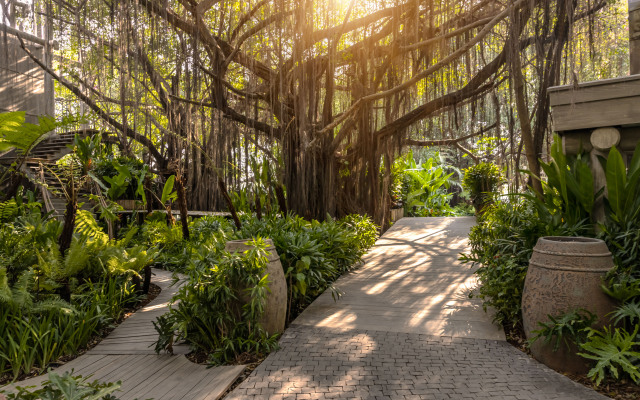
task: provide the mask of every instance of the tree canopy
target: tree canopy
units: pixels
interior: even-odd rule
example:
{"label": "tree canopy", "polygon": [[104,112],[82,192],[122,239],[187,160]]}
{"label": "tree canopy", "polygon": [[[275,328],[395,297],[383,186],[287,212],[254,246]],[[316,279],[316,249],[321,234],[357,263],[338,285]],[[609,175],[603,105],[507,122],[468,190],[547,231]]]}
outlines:
{"label": "tree canopy", "polygon": [[[250,160],[255,154],[271,163],[268,179],[285,188],[288,207],[306,218],[367,212],[382,224],[388,212],[392,162],[405,146],[452,146],[471,161],[489,157],[506,167],[513,186],[525,185],[518,171],[526,167],[539,176],[539,159],[546,151],[551,131],[547,87],[628,73],[626,3],[621,0],[465,0],[363,0],[270,1],[184,0],[35,0],[32,20],[47,27],[49,37],[59,41],[53,65],[41,64],[58,81],[58,111],[91,112],[94,126],[109,132],[124,154],[137,154],[163,176],[174,174],[185,207],[206,210],[224,207],[219,182],[235,188],[246,184],[253,177]],[[491,154],[478,153],[478,138],[493,143]]]}

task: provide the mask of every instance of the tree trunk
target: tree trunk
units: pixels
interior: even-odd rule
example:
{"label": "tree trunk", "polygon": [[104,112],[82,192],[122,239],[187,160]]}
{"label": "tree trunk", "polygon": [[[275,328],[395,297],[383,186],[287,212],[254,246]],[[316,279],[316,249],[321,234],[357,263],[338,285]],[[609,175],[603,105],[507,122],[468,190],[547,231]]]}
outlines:
{"label": "tree trunk", "polygon": [[185,240],[189,240],[190,236],[188,224],[188,210],[187,206],[186,193],[184,185],[184,178],[182,174],[177,173],[175,181],[177,192],[177,200],[179,208],[180,214],[180,220],[182,229],[183,239]]}

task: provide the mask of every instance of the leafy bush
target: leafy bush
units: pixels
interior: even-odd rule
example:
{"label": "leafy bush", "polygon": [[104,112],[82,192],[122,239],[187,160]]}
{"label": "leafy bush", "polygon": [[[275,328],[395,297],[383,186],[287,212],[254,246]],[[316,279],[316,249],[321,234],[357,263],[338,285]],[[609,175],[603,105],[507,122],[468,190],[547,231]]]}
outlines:
{"label": "leafy bush", "polygon": [[493,203],[497,195],[499,186],[504,182],[501,171],[496,164],[482,162],[476,165],[471,166],[464,170],[464,176],[462,182],[463,187],[470,193],[472,203],[476,210],[477,214],[481,214],[486,207]]}
{"label": "leafy bush", "polygon": [[539,215],[551,226],[560,227],[575,234],[590,236],[594,235],[593,223],[591,215],[595,200],[600,194],[594,195],[594,187],[593,178],[587,157],[582,153],[575,156],[567,156],[563,153],[561,140],[556,134],[550,151],[551,159],[549,163],[540,162],[541,167],[547,176],[547,182],[543,182],[544,192],[542,199],[531,195],[539,209]]}
{"label": "leafy bush", "polygon": [[139,190],[147,173],[148,167],[140,160],[127,157],[109,157],[107,158],[102,158],[96,162],[91,171],[93,175],[98,182],[108,189],[109,198],[114,199],[133,199],[140,198],[141,194]]}
{"label": "leafy bush", "polygon": [[205,245],[198,248],[187,272],[188,276],[172,300],[174,304],[170,310],[154,324],[160,336],[156,344],[156,351],[171,350],[174,334],[177,333],[177,339],[186,342],[192,349],[211,353],[210,361],[216,363],[227,362],[246,352],[259,353],[268,352],[274,348],[276,343],[276,336],[268,337],[259,322],[264,311],[263,307],[268,289],[268,277],[266,273],[267,256],[264,241],[257,239],[251,243],[256,247],[240,255],[233,254]]}
{"label": "leafy bush", "polygon": [[272,239],[280,257],[288,284],[288,320],[292,320],[309,303],[328,288],[336,295],[340,293],[331,285],[336,279],[355,265],[366,250],[374,244],[379,228],[367,217],[352,215],[338,222],[329,218],[323,222],[314,221],[310,222],[296,216],[290,215],[284,218],[272,217],[260,220],[246,217],[243,221],[242,230],[236,234],[239,238],[268,237]]}
{"label": "leafy bush", "polygon": [[121,315],[123,308],[136,302],[139,298],[124,277],[114,277],[95,284],[87,284],[92,291],[73,296],[72,303],[63,302],[57,296],[38,293],[32,282],[36,282],[33,270],[24,272],[14,286],[10,288],[1,268],[0,271],[0,342],[0,373],[10,372],[14,379],[35,369],[41,371],[51,362],[62,356],[75,354],[87,344],[91,338]]}
{"label": "leafy bush", "polygon": [[451,187],[460,185],[456,178],[461,173],[455,167],[445,164],[438,153],[422,162],[414,160],[413,153],[409,152],[404,157],[397,159],[393,169],[395,176],[402,176],[402,200],[410,216],[451,216],[455,215],[450,203],[453,194],[447,190]]}
{"label": "leafy bush", "polygon": [[[107,236],[96,227],[92,214],[84,215],[84,224],[78,224],[70,247],[64,255],[60,253],[57,242],[62,226],[57,220],[42,218],[38,208],[16,212],[12,220],[5,221],[0,228],[0,374],[9,373],[14,379],[33,371],[43,371],[49,363],[62,356],[74,354],[86,346],[90,339],[121,316],[123,309],[139,300],[131,278],[140,278],[139,272],[151,263],[155,254],[154,250],[130,245],[131,235],[118,241],[109,241]],[[61,300],[63,292],[69,295],[69,301]]]}
{"label": "leafy bush", "polygon": [[477,225],[472,228],[470,234],[470,253],[462,255],[461,260],[478,266],[477,273],[480,285],[473,295],[482,298],[485,310],[489,307],[496,309],[495,321],[504,325],[517,326],[521,324],[521,300],[528,263],[537,239],[545,234],[546,228],[538,218],[536,209],[527,198],[512,198],[511,200],[495,203],[484,212]]}

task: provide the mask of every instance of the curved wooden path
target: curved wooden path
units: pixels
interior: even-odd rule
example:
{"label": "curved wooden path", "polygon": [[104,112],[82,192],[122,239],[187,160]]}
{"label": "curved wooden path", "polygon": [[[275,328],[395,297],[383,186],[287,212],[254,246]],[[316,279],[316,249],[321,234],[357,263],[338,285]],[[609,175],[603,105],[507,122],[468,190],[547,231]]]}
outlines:
{"label": "curved wooden path", "polygon": [[[157,298],[128,318],[98,345],[83,355],[56,369],[57,374],[73,370],[74,375],[91,376],[91,380],[99,380],[105,382],[122,381],[121,391],[114,394],[122,400],[142,399],[169,400],[217,400],[244,370],[244,366],[223,366],[210,368],[190,362],[184,355],[189,351],[185,346],[174,346],[175,355],[155,354],[153,344],[158,336],[152,322],[167,311],[170,299],[178,289],[171,285],[172,277],[170,272],[154,269],[153,283],[161,287],[162,291]],[[18,382],[11,386],[38,386],[48,377],[44,375]]]}

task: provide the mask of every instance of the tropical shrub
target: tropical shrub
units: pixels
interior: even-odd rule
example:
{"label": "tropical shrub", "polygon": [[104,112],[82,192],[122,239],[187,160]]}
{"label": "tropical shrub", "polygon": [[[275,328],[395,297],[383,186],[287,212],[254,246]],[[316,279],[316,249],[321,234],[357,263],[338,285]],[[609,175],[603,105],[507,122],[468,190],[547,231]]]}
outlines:
{"label": "tropical shrub", "polygon": [[459,187],[460,185],[457,179],[461,174],[456,168],[445,163],[438,153],[422,162],[414,160],[413,153],[409,153],[395,161],[399,166],[401,176],[403,177],[402,200],[409,215],[414,216],[451,216],[455,215],[450,203],[452,194],[448,189],[454,186]]}
{"label": "tropical shrub", "polygon": [[92,174],[101,185],[107,188],[108,197],[113,200],[120,199],[141,199],[145,196],[142,187],[143,183],[148,171],[148,167],[141,161],[137,159],[120,156],[121,157],[104,157],[99,159],[92,168]]}
{"label": "tropical shrub", "polygon": [[70,304],[53,295],[40,292],[34,285],[35,272],[31,270],[24,272],[15,284],[10,287],[2,269],[0,269],[0,338],[0,373],[10,373],[15,379],[34,370],[43,371],[49,363],[56,360],[62,356],[75,354],[87,344],[89,340],[121,315],[123,308],[138,301],[139,297],[123,277],[113,277],[94,284],[87,283],[90,292],[74,295]]}
{"label": "tropical shrub", "polygon": [[[130,244],[134,232],[118,241],[111,240],[102,232],[91,214],[80,214],[70,247],[63,255],[56,242],[62,228],[59,221],[42,216],[38,207],[32,207],[24,199],[13,198],[17,211],[13,213],[13,219],[5,219],[0,228],[0,374],[8,373],[14,379],[28,373],[44,371],[48,364],[63,356],[75,354],[87,345],[89,340],[122,316],[123,309],[139,301],[138,288],[134,286],[135,278],[140,278],[140,272],[153,261],[155,250]],[[68,294],[68,302],[63,299],[63,293]]]}
{"label": "tropical shrub", "polygon": [[640,354],[637,350],[640,346],[637,336],[640,327],[637,325],[632,333],[627,332],[624,328],[616,328],[606,327],[601,331],[590,329],[588,341],[580,346],[585,351],[577,354],[588,359],[596,361],[596,365],[589,371],[588,376],[594,380],[597,386],[609,372],[615,379],[619,379],[624,376],[628,376],[636,383],[640,382],[640,370],[638,366],[640,358]]}
{"label": "tropical shrub", "polygon": [[476,271],[480,285],[472,294],[482,299],[484,308],[492,307],[495,311],[495,321],[509,327],[520,326],[522,318],[521,311],[521,300],[528,263],[537,239],[545,234],[547,228],[538,216],[536,208],[528,198],[512,197],[504,201],[500,201],[488,207],[470,233],[470,252],[461,256],[462,262],[469,262],[478,267]]}
{"label": "tropical shrub", "polygon": [[539,214],[550,226],[559,227],[566,231],[572,231],[573,235],[594,236],[592,213],[595,200],[602,192],[601,190],[594,196],[594,186],[592,174],[587,157],[583,153],[576,156],[566,156],[563,152],[561,139],[556,134],[550,150],[551,159],[548,163],[540,162],[541,167],[547,176],[547,181],[543,183],[544,193],[542,198],[531,195],[539,210]]}
{"label": "tropical shrub", "polygon": [[338,290],[331,285],[336,279],[355,265],[366,250],[374,244],[379,228],[367,217],[353,215],[337,221],[330,218],[323,222],[313,221],[309,222],[297,216],[289,215],[283,219],[274,216],[260,220],[253,218],[244,218],[241,230],[237,234],[238,238],[268,237],[272,239],[280,257],[288,284],[288,320],[292,320],[305,307],[325,290],[330,289],[334,295],[339,295]]}
{"label": "tropical shrub", "polygon": [[472,202],[477,214],[481,214],[486,207],[493,203],[498,193],[499,186],[504,183],[504,179],[498,166],[491,163],[482,162],[469,167],[463,171],[464,175],[462,182],[462,186],[469,192]]}
{"label": "tropical shrub", "polygon": [[268,337],[259,322],[264,310],[264,303],[268,289],[268,276],[266,272],[267,257],[264,241],[257,239],[251,242],[255,247],[243,254],[232,254],[209,245],[203,245],[198,247],[187,271],[187,276],[179,290],[172,300],[173,304],[168,313],[159,318],[154,324],[160,336],[156,344],[156,351],[171,350],[174,336],[189,345],[193,350],[206,352],[210,354],[209,362],[216,363],[228,362],[245,353],[261,353],[268,352],[275,348],[277,336]]}

